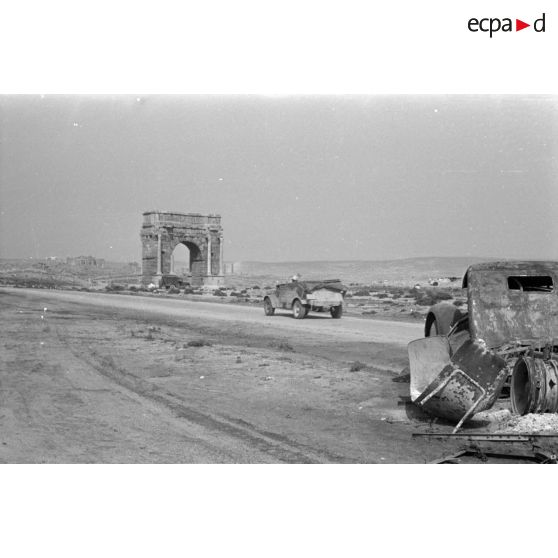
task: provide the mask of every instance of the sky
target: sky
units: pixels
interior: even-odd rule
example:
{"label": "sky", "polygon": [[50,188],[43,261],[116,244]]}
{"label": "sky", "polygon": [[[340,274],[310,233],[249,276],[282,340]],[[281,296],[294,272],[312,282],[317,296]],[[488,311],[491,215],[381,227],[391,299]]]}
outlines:
{"label": "sky", "polygon": [[0,95],[0,258],[92,255],[114,261],[140,261],[142,212],[155,209],[184,212],[221,214],[224,231],[226,261],[382,260],[426,256],[463,256],[558,260],[558,96],[495,95],[487,96],[441,95],[293,96],[125,95],[120,96]]}

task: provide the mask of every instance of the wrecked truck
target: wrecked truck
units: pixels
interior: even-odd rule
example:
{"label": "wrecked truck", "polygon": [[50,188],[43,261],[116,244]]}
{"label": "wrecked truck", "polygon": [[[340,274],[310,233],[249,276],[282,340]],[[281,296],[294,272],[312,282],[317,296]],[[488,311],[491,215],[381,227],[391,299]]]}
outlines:
{"label": "wrecked truck", "polygon": [[558,277],[558,262],[524,261],[478,263],[467,268],[462,285],[467,295],[467,312],[462,312],[451,303],[440,303],[429,309],[425,324],[425,338],[413,341],[408,345],[411,400],[430,414],[457,422],[454,432],[476,413],[490,408],[498,398],[505,383],[509,381],[511,410],[517,414],[558,412],[558,294],[556,288]]}
{"label": "wrecked truck", "polygon": [[334,319],[342,318],[344,297],[347,290],[338,278],[328,280],[312,280],[306,281],[294,280],[288,283],[278,284],[273,294],[266,295],[263,302],[265,315],[272,316],[277,308],[284,308],[292,311],[293,319],[304,319],[310,311],[324,312],[328,310]]}

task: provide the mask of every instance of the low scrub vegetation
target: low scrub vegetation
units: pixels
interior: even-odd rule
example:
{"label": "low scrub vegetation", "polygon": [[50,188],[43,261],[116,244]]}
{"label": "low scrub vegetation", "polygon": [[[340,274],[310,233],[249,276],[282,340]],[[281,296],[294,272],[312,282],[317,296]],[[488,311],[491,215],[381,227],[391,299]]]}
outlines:
{"label": "low scrub vegetation", "polygon": [[370,291],[366,289],[359,289],[352,294],[352,296],[357,297],[366,297],[370,296]]}
{"label": "low scrub vegetation", "polygon": [[212,342],[209,341],[205,339],[195,339],[197,340],[192,340],[188,342],[183,346],[185,347],[197,347],[212,346]]}
{"label": "low scrub vegetation", "polygon": [[294,352],[294,348],[286,341],[277,341],[279,342],[272,343],[271,342],[270,347],[284,352]]}
{"label": "low scrub vegetation", "polygon": [[114,292],[123,291],[125,290],[125,286],[124,285],[114,284],[110,284],[106,286],[105,289],[108,292]]}
{"label": "low scrub vegetation", "polygon": [[431,306],[439,302],[453,299],[453,296],[449,293],[444,291],[440,291],[429,289],[423,290],[416,290],[414,295],[416,304],[422,306]]}

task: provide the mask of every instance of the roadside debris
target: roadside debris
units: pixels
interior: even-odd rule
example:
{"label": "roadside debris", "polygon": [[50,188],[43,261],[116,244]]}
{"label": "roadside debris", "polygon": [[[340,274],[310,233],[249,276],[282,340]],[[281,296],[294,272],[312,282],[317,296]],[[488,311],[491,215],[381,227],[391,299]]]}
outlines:
{"label": "roadside debris", "polygon": [[511,378],[511,404],[514,413],[521,415],[529,413],[556,413],[558,409],[558,360],[551,359],[550,355],[546,358],[542,355],[538,356],[531,352],[519,357],[514,366]]}
{"label": "roadside debris", "polygon": [[520,458],[541,463],[558,463],[558,435],[523,434],[511,433],[479,434],[463,434],[415,433],[412,438],[427,437],[432,439],[457,441],[461,446],[456,451],[433,461],[430,463],[459,463],[459,458],[466,456],[476,456],[484,462],[488,461],[490,457],[505,458]]}
{"label": "roadside debris", "polygon": [[469,266],[463,280],[463,288],[467,289],[468,310],[465,314],[449,303],[438,303],[431,308],[425,322],[425,338],[413,341],[408,346],[410,369],[410,388],[411,400],[430,414],[457,422],[454,433],[476,413],[491,408],[499,396],[505,383],[511,384],[511,409],[516,414],[558,412],[558,298],[555,282],[558,275],[558,262],[492,262]]}
{"label": "roadside debris", "polygon": [[411,400],[430,414],[457,422],[456,432],[463,423],[475,413],[490,408],[496,400],[507,375],[504,360],[491,354],[480,343],[467,340],[451,358],[448,339],[441,336],[414,341],[409,346],[409,354],[411,366]]}
{"label": "roadside debris", "polygon": [[501,426],[497,433],[553,433],[558,434],[558,414],[554,413],[545,413],[541,414],[513,415],[504,423]]}

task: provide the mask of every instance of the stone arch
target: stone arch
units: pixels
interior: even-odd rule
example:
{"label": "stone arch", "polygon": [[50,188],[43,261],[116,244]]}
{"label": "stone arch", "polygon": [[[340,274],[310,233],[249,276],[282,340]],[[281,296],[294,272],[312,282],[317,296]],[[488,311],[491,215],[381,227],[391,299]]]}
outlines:
{"label": "stone arch", "polygon": [[223,234],[219,215],[188,214],[171,212],[151,211],[143,214],[144,220],[140,235],[142,242],[142,283],[147,284],[151,283],[160,284],[164,275],[170,275],[172,271],[172,254],[176,246],[183,243],[190,251],[190,261],[191,281],[193,285],[203,285],[216,287],[223,284]]}

